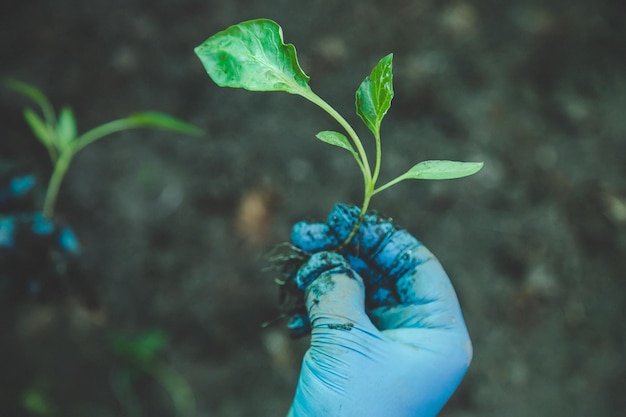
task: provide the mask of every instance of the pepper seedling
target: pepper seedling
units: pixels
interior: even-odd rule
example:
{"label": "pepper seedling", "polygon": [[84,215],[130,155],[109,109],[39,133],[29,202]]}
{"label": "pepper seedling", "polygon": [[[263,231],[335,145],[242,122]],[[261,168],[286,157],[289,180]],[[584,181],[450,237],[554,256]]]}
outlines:
{"label": "pepper seedling", "polygon": [[67,106],[62,107],[57,116],[52,105],[47,97],[36,86],[16,80],[10,79],[5,81],[5,86],[33,100],[39,107],[41,111],[41,116],[31,108],[24,109],[24,117],[37,139],[44,145],[47,150],[53,165],[53,169],[48,185],[43,205],[43,214],[48,218],[52,218],[60,186],[72,160],[76,153],[88,145],[104,137],[114,133],[136,128],[153,128],[197,136],[202,134],[202,130],[192,125],[166,114],[158,112],[144,112],[133,114],[128,117],[108,122],[79,135],[75,118],[72,109]]}
{"label": "pepper seedling", "polygon": [[437,180],[459,178],[474,174],[482,168],[483,162],[463,162],[444,160],[429,160],[418,163],[403,174],[377,187],[381,164],[381,122],[389,109],[394,95],[392,65],[393,53],[383,57],[361,84],[356,93],[356,112],[374,136],[375,146],[375,157],[372,167],[361,140],[352,126],[330,105],[313,91],[309,84],[309,78],[301,68],[293,44],[284,44],[282,28],[274,21],[262,18],[243,22],[232,26],[212,36],[194,49],[211,79],[220,87],[242,88],[251,91],[280,91],[301,96],[320,107],[339,123],[347,135],[336,131],[321,131],[316,136],[319,140],[346,150],[352,154],[363,175],[364,191],[359,218],[341,247],[347,245],[357,232],[374,195],[402,181],[409,179],[420,179]]}

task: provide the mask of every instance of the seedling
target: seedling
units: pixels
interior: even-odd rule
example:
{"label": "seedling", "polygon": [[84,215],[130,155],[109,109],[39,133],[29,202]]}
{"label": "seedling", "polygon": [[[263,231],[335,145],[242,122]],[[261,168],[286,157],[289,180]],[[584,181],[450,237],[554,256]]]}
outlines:
{"label": "seedling", "polygon": [[154,378],[169,395],[174,407],[177,417],[191,416],[195,414],[196,403],[194,394],[188,382],[165,361],[161,354],[168,349],[169,337],[164,331],[158,329],[145,331],[135,337],[122,332],[113,333],[110,338],[110,346],[115,354],[124,361],[125,367],[112,375],[111,382],[113,390],[126,412],[126,416],[141,417],[143,414],[134,389],[144,374]]}
{"label": "seedling", "polygon": [[140,127],[168,130],[191,135],[199,135],[203,132],[196,127],[166,114],[155,112],[147,112],[137,113],[125,118],[112,121],[99,126],[79,135],[75,118],[72,109],[66,106],[62,107],[57,117],[49,99],[37,88],[32,85],[16,80],[6,80],[5,85],[9,88],[33,100],[39,107],[41,111],[41,116],[31,108],[25,108],[24,113],[25,119],[34,134],[47,150],[53,165],[53,170],[48,185],[43,205],[43,214],[48,218],[52,218],[60,186],[72,160],[76,153],[88,145],[104,137],[114,133]]}
{"label": "seedling", "polygon": [[194,50],[208,74],[217,85],[223,87],[241,88],[251,91],[281,91],[301,96],[320,107],[339,123],[347,135],[336,131],[321,131],[316,136],[319,140],[346,150],[352,154],[363,175],[364,191],[359,220],[341,246],[347,245],[357,232],[373,196],[402,181],[409,179],[422,179],[437,180],[459,178],[474,174],[482,168],[483,162],[461,162],[445,160],[432,160],[420,162],[401,175],[382,185],[377,185],[381,164],[381,123],[391,104],[393,97],[392,53],[382,58],[361,84],[356,93],[356,112],[374,136],[375,152],[373,168],[361,141],[354,128],[332,107],[312,90],[309,84],[309,78],[300,67],[294,45],[284,43],[282,29],[276,22],[266,19],[257,19],[240,23],[210,37]]}

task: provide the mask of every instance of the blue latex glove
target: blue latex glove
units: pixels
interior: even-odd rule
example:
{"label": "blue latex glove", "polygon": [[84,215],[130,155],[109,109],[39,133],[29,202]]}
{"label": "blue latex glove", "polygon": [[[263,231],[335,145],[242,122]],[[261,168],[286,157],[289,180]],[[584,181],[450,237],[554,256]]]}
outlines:
{"label": "blue latex glove", "polygon": [[[404,230],[398,229],[389,221],[368,213],[352,243],[340,253],[332,252],[348,235],[359,214],[359,208],[337,205],[330,214],[327,223],[298,223],[293,227],[292,244],[314,255],[300,269],[295,277],[296,285],[305,292],[305,303],[311,327],[311,345],[304,358],[299,383],[288,417],[432,417],[439,412],[460,383],[471,361],[472,347],[459,304],[450,280],[438,261],[428,249]],[[290,322],[291,331],[297,331],[298,326],[307,327],[307,321],[295,319]]]}

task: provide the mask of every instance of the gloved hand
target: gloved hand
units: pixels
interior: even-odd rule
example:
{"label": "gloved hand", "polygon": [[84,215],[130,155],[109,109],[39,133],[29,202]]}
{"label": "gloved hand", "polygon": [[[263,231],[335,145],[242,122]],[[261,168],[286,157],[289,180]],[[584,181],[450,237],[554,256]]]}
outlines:
{"label": "gloved hand", "polygon": [[[302,250],[313,254],[295,275],[296,286],[305,292],[305,303],[311,327],[311,345],[303,360],[300,378],[289,417],[432,417],[439,412],[460,383],[471,361],[472,347],[459,304],[450,280],[438,261],[428,249],[404,230],[396,228],[391,222],[376,215],[366,215],[358,233],[349,245],[340,254],[333,251],[347,237],[359,214],[359,208],[337,205],[330,214],[327,223],[298,223],[293,228],[292,243]],[[291,331],[298,332],[308,325],[306,320],[293,319],[290,323]]]}

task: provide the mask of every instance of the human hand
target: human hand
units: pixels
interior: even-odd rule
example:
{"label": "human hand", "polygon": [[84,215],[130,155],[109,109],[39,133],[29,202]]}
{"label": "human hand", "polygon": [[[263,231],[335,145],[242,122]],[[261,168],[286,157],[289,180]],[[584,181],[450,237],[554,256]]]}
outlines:
{"label": "human hand", "polygon": [[[449,278],[438,261],[427,248],[405,231],[376,215],[366,215],[358,233],[349,245],[339,253],[333,251],[344,241],[358,218],[359,208],[337,205],[330,214],[327,223],[298,223],[293,227],[292,244],[304,251],[313,254],[295,275],[295,283],[304,293],[306,308],[311,327],[311,345],[304,358],[299,382],[289,416],[341,417],[436,416],[458,386],[471,361],[472,347],[457,298]],[[291,320],[290,329],[293,333],[303,332],[308,324],[306,320]]]}

